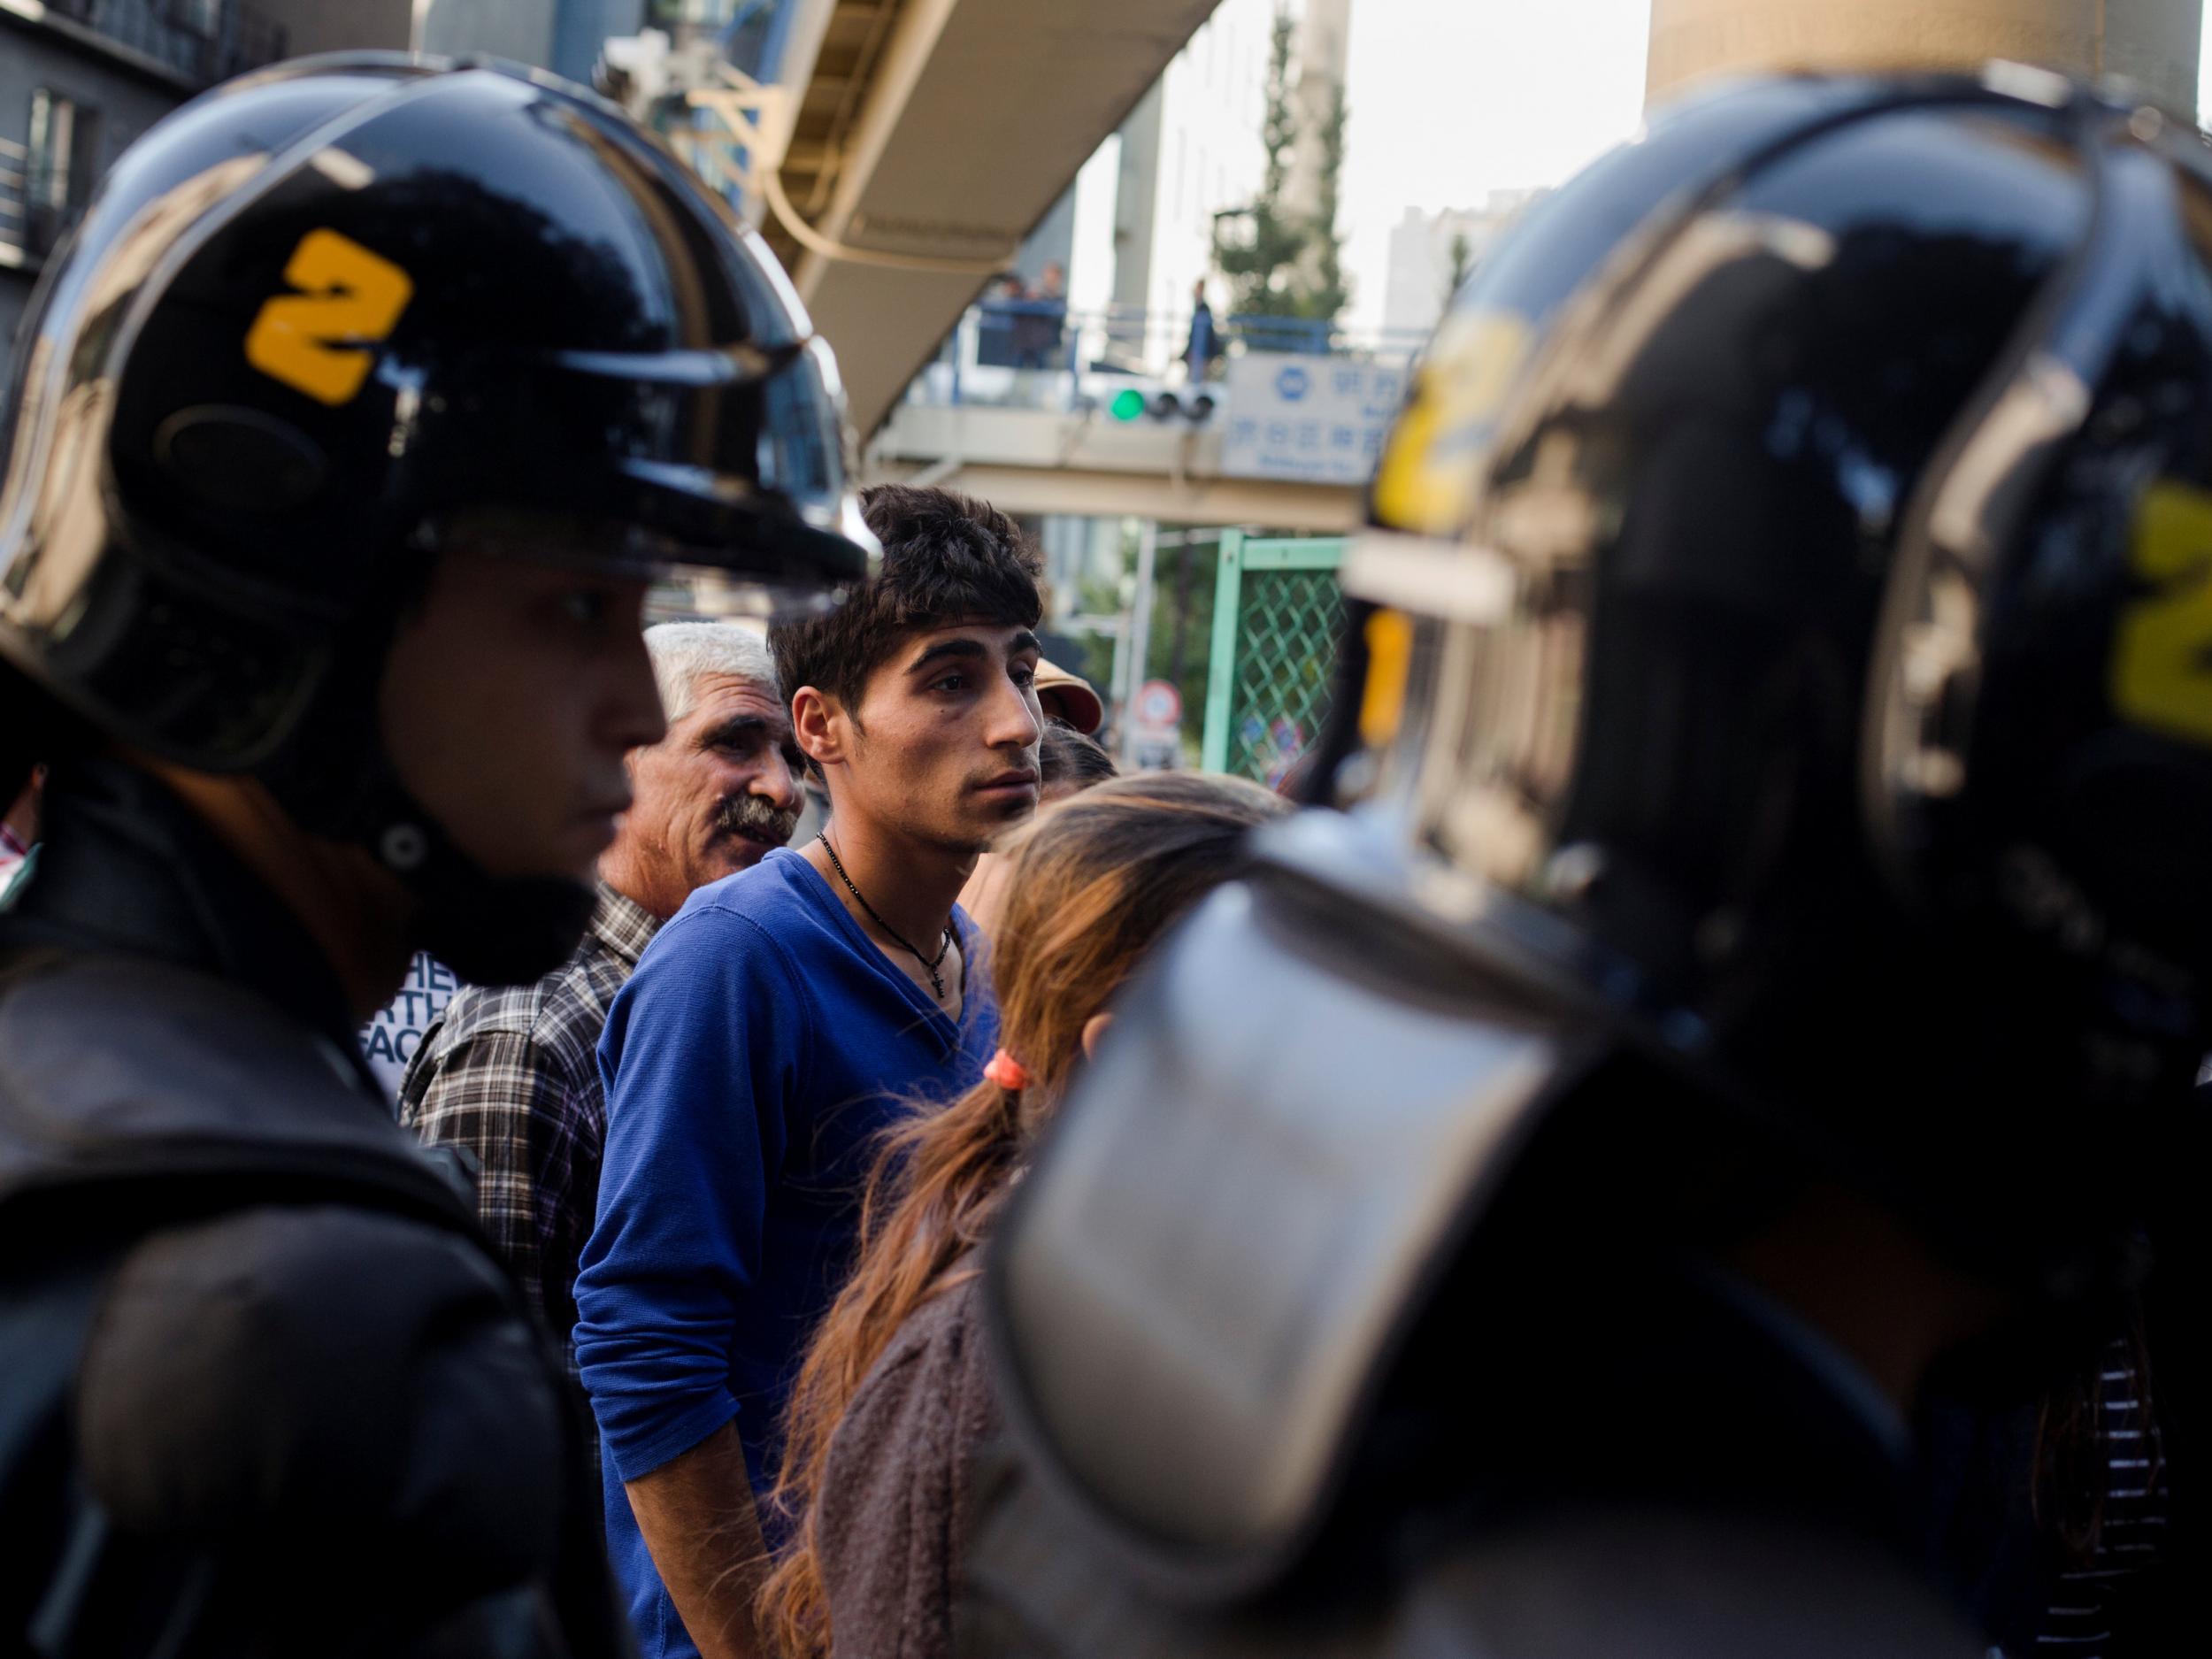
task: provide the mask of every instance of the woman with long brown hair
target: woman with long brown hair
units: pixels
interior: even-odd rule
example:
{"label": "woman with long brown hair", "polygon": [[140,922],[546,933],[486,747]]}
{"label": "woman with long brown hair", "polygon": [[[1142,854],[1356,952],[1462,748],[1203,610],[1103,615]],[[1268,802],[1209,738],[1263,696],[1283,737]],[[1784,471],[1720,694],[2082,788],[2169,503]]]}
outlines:
{"label": "woman with long brown hair", "polygon": [[792,1394],[776,1501],[790,1526],[790,1541],[759,1597],[760,1624],[793,1659],[837,1653],[881,1659],[934,1659],[948,1653],[969,1455],[998,1420],[983,1359],[974,1287],[975,1256],[1041,1125],[1106,1025],[1108,1000],[1171,923],[1244,867],[1246,833],[1286,808],[1257,786],[1212,775],[1156,773],[1110,780],[1038,816],[1004,847],[1010,878],[993,970],[1000,997],[1002,1045],[980,1084],[942,1110],[919,1113],[889,1134],[869,1186],[856,1272],[818,1329]]}

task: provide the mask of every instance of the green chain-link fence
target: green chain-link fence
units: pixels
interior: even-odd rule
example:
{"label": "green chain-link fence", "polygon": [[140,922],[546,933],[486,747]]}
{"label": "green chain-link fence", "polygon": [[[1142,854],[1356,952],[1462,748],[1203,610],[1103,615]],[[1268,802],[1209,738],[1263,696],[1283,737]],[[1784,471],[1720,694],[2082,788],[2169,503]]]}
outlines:
{"label": "green chain-link fence", "polygon": [[1202,764],[1207,770],[1233,772],[1271,786],[1278,784],[1317,733],[1327,710],[1342,605],[1337,574],[1347,544],[1340,539],[1248,540],[1237,532],[1225,532],[1221,540],[1202,746]]}

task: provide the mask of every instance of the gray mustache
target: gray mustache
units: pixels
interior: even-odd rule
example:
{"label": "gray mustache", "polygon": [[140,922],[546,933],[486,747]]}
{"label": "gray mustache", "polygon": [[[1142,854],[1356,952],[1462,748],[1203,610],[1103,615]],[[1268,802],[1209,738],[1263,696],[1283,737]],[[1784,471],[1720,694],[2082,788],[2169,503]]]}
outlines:
{"label": "gray mustache", "polygon": [[761,797],[749,795],[724,801],[718,815],[718,825],[722,830],[740,833],[780,847],[787,844],[795,832],[799,818],[798,812],[780,810]]}

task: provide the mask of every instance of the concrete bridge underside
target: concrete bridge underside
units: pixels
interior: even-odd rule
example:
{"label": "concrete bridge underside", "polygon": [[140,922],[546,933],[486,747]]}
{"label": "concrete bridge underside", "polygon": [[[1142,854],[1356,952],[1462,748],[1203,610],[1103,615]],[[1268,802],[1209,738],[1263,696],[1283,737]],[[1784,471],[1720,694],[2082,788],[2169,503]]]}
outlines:
{"label": "concrete bridge underside", "polygon": [[1350,530],[1360,521],[1362,491],[1343,486],[1218,476],[1223,439],[1217,428],[1167,422],[1116,423],[1096,411],[1055,416],[1040,411],[906,403],[895,409],[867,448],[864,472],[868,481],[915,481],[941,484],[979,495],[1014,513],[1146,518],[1187,525],[1255,526],[1328,534]]}
{"label": "concrete bridge underside", "polygon": [[[1213,9],[1216,0],[1114,0],[1114,4],[1068,4],[1066,0],[838,0],[807,40],[812,59],[791,119],[779,175],[788,204],[809,234],[803,240],[772,214],[763,229],[785,261],[819,329],[836,345],[858,432],[872,434],[995,268],[1009,264],[1018,245]],[[859,258],[828,257],[805,244],[818,238],[859,253]]]}

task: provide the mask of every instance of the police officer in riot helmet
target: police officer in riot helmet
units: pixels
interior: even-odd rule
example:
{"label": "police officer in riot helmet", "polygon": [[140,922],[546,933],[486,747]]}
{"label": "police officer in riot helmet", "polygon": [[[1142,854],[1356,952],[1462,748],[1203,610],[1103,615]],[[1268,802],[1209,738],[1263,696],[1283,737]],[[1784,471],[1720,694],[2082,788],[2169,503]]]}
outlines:
{"label": "police officer in riot helmet", "polygon": [[2070,1500],[2037,1432],[2117,1331],[2147,1358],[2148,1398],[2093,1407],[2091,1444],[2139,1458],[2131,1499],[2173,1491],[2177,1507],[2064,1583],[2134,1589],[2138,1651],[2175,1650],[2156,1596],[2187,1579],[2193,1372],[2170,1315],[2198,1271],[2192,1080],[2212,1018],[2212,162],[2192,130],[2043,73],[1998,67],[1980,76],[1751,81],[1685,105],[1537,207],[1473,276],[1418,365],[1344,575],[1355,626],[1316,787],[1339,804],[1263,833],[1260,874],[1198,911],[1141,983],[1006,1216],[987,1282],[1012,1448],[982,1479],[967,1609],[969,1651],[995,1653],[1960,1654],[2030,1648],[2062,1567],[2037,1526]]}
{"label": "police officer in riot helmet", "polygon": [[527,980],[563,959],[589,912],[589,872],[627,798],[621,756],[664,729],[640,618],[649,584],[703,611],[810,609],[865,573],[872,545],[845,489],[841,405],[832,362],[768,253],[646,133],[591,94],[523,71],[373,56],[309,59],[220,88],[160,123],[125,154],[42,281],[19,344],[0,449],[0,657],[11,760],[50,762],[40,868],[0,923],[0,1647],[50,1653],[618,1653],[628,1640],[607,1584],[580,1405],[477,1231],[463,1172],[434,1164],[391,1120],[352,1041],[421,947],[472,979]]}

